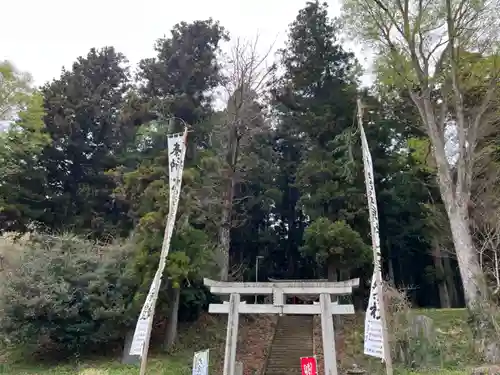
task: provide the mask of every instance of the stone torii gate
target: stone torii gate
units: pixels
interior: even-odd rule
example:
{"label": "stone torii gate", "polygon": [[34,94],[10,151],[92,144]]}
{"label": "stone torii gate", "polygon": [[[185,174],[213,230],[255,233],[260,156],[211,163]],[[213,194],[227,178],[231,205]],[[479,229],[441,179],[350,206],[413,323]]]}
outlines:
{"label": "stone torii gate", "polygon": [[[337,375],[334,328],[332,314],[354,314],[354,308],[352,304],[342,305],[332,301],[332,296],[350,295],[355,287],[359,287],[359,279],[353,279],[341,282],[331,282],[307,280],[301,281],[246,282],[226,282],[204,279],[204,285],[210,288],[211,293],[219,295],[230,295],[229,303],[215,304],[209,304],[209,313],[228,314],[227,332],[223,375],[235,375],[236,351],[238,332],[239,314],[268,314],[321,315],[322,335],[324,358],[325,375]],[[319,295],[320,300],[319,304],[304,305],[286,304],[284,298],[288,296]],[[240,295],[273,295],[273,304],[247,304],[240,301]]]}

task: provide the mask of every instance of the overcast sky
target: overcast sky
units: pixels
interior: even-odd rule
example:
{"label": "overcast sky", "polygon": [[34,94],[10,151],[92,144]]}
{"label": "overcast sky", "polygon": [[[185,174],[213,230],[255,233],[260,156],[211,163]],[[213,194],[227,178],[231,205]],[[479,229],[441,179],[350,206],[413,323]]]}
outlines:
{"label": "overcast sky", "polygon": [[[276,40],[276,48],[280,47],[285,39],[288,24],[293,21],[298,12],[305,4],[307,0],[183,0],[179,1],[167,0],[34,0],[0,0],[0,60],[10,60],[21,70],[31,72],[38,86],[60,75],[62,66],[69,67],[78,56],[85,55],[91,47],[113,46],[119,51],[125,54],[132,64],[136,64],[141,58],[154,56],[153,45],[156,39],[168,33],[172,26],[178,22],[212,18],[219,21],[226,27],[233,37],[254,38],[257,32],[260,36],[260,47],[264,50]],[[338,16],[340,11],[339,1],[329,0],[331,16]],[[359,52],[358,48],[351,47],[355,52]]]}

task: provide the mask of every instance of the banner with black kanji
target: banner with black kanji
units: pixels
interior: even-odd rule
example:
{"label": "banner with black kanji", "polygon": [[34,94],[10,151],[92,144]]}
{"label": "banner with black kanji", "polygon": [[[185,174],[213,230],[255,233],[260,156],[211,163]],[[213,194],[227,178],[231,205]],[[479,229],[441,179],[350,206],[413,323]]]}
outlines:
{"label": "banner with black kanji", "polygon": [[379,232],[379,225],[377,204],[372,160],[363,126],[359,122],[359,127],[361,139],[364,168],[365,182],[368,205],[372,244],[374,269],[372,279],[368,307],[366,312],[365,321],[364,354],[384,359],[384,331],[381,316],[381,300],[382,280],[381,269],[382,265]]}
{"label": "banner with black kanji", "polygon": [[169,208],[160,257],[159,264],[137,322],[130,350],[130,355],[142,355],[144,348],[148,339],[148,332],[151,328],[154,315],[154,310],[160,287],[172,236],[179,202],[186,149],[186,142],[187,130],[183,133],[169,135],[167,140],[168,146],[169,192]]}

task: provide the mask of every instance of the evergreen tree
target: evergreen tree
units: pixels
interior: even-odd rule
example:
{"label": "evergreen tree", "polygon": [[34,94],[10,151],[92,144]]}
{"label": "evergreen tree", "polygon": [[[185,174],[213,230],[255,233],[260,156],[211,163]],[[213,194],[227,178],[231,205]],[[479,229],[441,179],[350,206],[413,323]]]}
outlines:
{"label": "evergreen tree", "polygon": [[[326,217],[332,221],[345,220],[352,225],[355,231],[367,226],[357,213],[363,206],[363,186],[350,179],[346,171],[355,176],[357,172],[344,169],[349,162],[349,154],[346,140],[346,136],[352,129],[354,118],[357,93],[356,74],[358,66],[353,55],[345,51],[337,41],[338,29],[334,20],[329,19],[327,12],[327,5],[309,1],[304,9],[300,10],[296,20],[290,25],[289,38],[286,48],[281,51],[281,62],[286,72],[280,77],[274,90],[277,100],[276,110],[280,117],[277,142],[278,152],[282,153],[285,195],[289,200],[285,222],[303,229],[307,222]],[[295,249],[287,249],[296,252],[302,241],[299,228],[298,238],[293,239]],[[285,160],[291,158],[290,163]]]}
{"label": "evergreen tree", "polygon": [[129,76],[125,58],[112,47],[107,47],[100,50],[91,49],[87,56],[78,58],[70,71],[63,70],[61,77],[43,87],[45,118],[44,116],[45,131],[53,142],[43,150],[40,162],[47,174],[47,212],[42,222],[53,230],[70,229],[77,232],[87,232],[97,237],[116,233],[123,213],[115,204],[112,193],[114,187],[112,179],[105,173],[117,165],[119,155],[125,148],[133,131],[127,128],[137,125],[124,120],[121,114],[125,106],[125,96],[130,89]]}
{"label": "evergreen tree", "polygon": [[120,167],[114,169],[113,175],[118,185],[116,193],[123,205],[130,207],[128,214],[133,220],[141,241],[141,248],[136,263],[137,271],[143,275],[143,290],[138,292],[146,291],[157,267],[168,210],[168,163],[167,134],[183,130],[184,126],[189,126],[188,145],[183,177],[182,193],[166,271],[168,281],[160,298],[160,313],[168,301],[170,321],[165,344],[168,348],[175,342],[181,291],[186,282],[211,274],[218,207],[213,178],[216,174],[217,165],[215,152],[210,146],[210,133],[213,128],[213,114],[211,90],[221,83],[220,65],[217,59],[220,43],[227,38],[224,28],[212,20],[190,22],[183,22],[173,27],[170,38],[159,39],[156,44],[157,57],[140,61],[139,77],[140,81],[139,102],[144,102],[154,120],[141,126],[136,138],[135,151]]}

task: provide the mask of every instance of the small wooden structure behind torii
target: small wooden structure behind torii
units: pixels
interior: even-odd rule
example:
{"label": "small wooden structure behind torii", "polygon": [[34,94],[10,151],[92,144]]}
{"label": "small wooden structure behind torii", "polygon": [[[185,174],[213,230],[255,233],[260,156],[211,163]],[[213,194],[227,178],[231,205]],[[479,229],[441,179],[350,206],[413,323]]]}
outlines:
{"label": "small wooden structure behind torii", "polygon": [[[296,304],[298,299],[299,300],[307,303],[311,302],[314,303],[319,302],[319,296],[317,295],[294,295],[292,298],[293,303]],[[295,279],[280,279],[268,278],[269,282],[278,283],[302,282],[305,280]],[[328,282],[328,279],[314,279],[315,282]]]}

